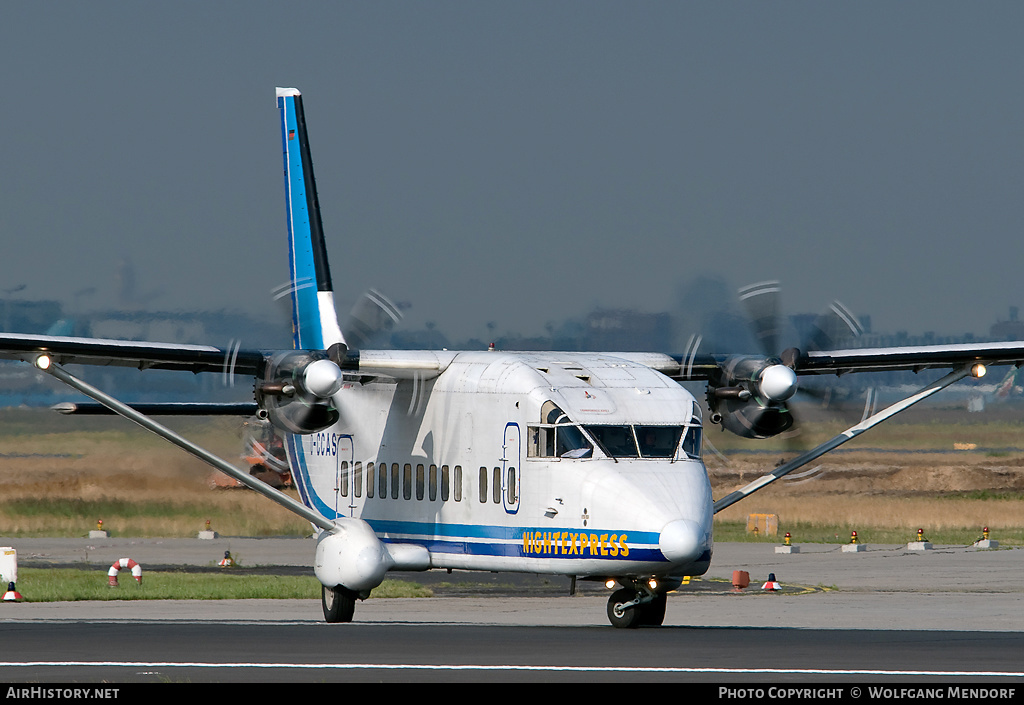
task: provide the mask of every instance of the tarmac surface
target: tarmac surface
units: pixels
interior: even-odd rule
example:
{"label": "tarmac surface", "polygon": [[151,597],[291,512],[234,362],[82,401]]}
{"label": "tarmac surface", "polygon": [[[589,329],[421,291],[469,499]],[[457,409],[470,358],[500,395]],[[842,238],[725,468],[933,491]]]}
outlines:
{"label": "tarmac surface", "polygon": [[[848,697],[863,683],[998,687],[1011,695],[990,702],[1018,701],[1024,690],[1024,549],[941,546],[929,551],[908,551],[906,546],[869,546],[861,553],[846,553],[837,545],[802,545],[800,554],[776,554],[771,544],[718,543],[709,574],[670,594],[663,627],[620,630],[610,627],[605,614],[608,591],[598,583],[581,581],[572,597],[566,577],[435,571],[391,575],[430,586],[434,598],[369,599],[358,604],[351,624],[324,624],[319,599],[257,600],[154,600],[0,604],[0,683],[215,683],[448,682],[703,683],[705,697],[716,697],[719,687],[748,683],[829,684],[829,698]],[[226,550],[241,564],[238,570],[311,575],[312,539],[21,539],[9,541],[18,551],[19,567],[72,566],[95,571],[101,581],[114,559],[131,557],[149,571],[163,569],[214,570]],[[733,570],[748,571],[751,586],[739,592],[730,584]],[[771,572],[784,587],[778,594],[760,589]]]}
{"label": "tarmac surface", "polygon": [[[797,554],[777,554],[770,543],[718,543],[709,573],[670,595],[665,625],[725,627],[789,627],[821,629],[1024,631],[1024,548],[979,549],[960,546],[939,546],[927,551],[911,551],[905,546],[869,546],[861,553],[845,553],[839,545],[803,544]],[[502,624],[559,626],[608,625],[604,613],[607,590],[595,583],[579,582],[576,596],[570,596],[567,577],[436,571],[390,574],[433,588],[434,598],[370,599],[357,605],[356,622],[378,623]],[[242,569],[276,573],[312,574],[313,539],[220,538],[214,539],[12,539],[21,567],[73,566],[105,572],[115,559],[129,556],[149,571],[177,567],[192,570],[221,570],[216,564],[228,550]],[[136,601],[0,604],[0,621],[109,619],[134,620],[297,621],[322,619],[319,599],[302,600],[168,601]],[[739,592],[730,585],[735,569],[749,572],[751,586]],[[760,589],[772,572],[784,588],[778,595]]]}

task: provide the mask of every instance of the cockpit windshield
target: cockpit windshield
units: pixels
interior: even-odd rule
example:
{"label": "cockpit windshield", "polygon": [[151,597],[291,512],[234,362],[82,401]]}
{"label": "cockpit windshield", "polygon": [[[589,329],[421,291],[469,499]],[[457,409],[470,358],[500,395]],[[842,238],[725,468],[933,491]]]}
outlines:
{"label": "cockpit windshield", "polygon": [[635,426],[635,432],[639,447],[641,456],[651,458],[671,458],[675,456],[684,427],[678,426]]}
{"label": "cockpit windshield", "polygon": [[631,426],[625,425],[589,425],[585,427],[588,434],[594,438],[606,455],[615,458],[637,458],[639,454]]}
{"label": "cockpit windshield", "polygon": [[668,459],[673,460],[700,459],[702,427],[699,408],[696,403],[689,423],[680,425],[591,424],[581,426],[571,421],[561,409],[550,401],[543,404],[540,424],[529,426],[528,456],[533,457],[560,458],[593,458],[595,444],[610,458]]}
{"label": "cockpit windshield", "polygon": [[675,457],[681,437],[685,429],[685,426],[611,425],[586,425],[585,429],[609,456],[615,458],[657,458],[670,459]]}
{"label": "cockpit windshield", "polygon": [[662,459],[690,458],[695,459],[700,458],[700,427],[698,418],[687,425],[588,425],[583,427],[607,455],[613,458],[639,458]]}

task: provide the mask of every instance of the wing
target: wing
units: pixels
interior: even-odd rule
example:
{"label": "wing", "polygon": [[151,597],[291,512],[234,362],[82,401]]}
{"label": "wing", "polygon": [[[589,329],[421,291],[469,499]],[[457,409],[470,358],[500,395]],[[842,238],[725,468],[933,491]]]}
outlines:
{"label": "wing", "polygon": [[996,366],[1012,364],[1018,366],[1024,365],[1024,341],[1009,341],[1009,342],[882,348],[870,348],[812,352],[802,355],[794,368],[797,374],[841,374],[853,372],[904,370],[914,370],[957,367],[979,363]]}
{"label": "wing", "polygon": [[[798,375],[844,374],[854,372],[937,369],[957,367],[979,363],[989,366],[1009,365],[1024,366],[1024,341],[1003,342],[832,350],[805,352],[794,349],[784,352],[781,362],[790,367]],[[603,353],[650,367],[678,381],[712,380],[740,356],[723,354],[676,355],[655,353]],[[771,362],[771,358],[761,358],[764,363]]]}
{"label": "wing", "polygon": [[140,369],[153,369],[232,373],[242,375],[258,375],[265,356],[261,351],[208,346],[71,337],[0,333],[0,359],[22,360],[32,362],[41,354],[45,354],[58,364],[72,364],[133,367]]}

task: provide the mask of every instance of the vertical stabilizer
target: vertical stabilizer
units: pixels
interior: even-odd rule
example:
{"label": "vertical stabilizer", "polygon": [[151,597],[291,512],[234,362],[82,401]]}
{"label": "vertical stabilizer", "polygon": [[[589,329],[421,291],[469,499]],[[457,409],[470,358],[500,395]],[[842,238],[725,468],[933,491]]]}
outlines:
{"label": "vertical stabilizer", "polygon": [[332,286],[301,96],[297,89],[278,87],[277,101],[281,117],[288,234],[289,240],[290,292],[292,307],[294,345],[298,349],[326,349],[337,343],[345,343],[335,312]]}

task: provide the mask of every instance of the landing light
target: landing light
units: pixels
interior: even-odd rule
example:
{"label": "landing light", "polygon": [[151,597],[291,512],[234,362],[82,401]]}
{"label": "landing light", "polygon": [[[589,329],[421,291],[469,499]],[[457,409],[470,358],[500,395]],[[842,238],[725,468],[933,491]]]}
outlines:
{"label": "landing light", "polygon": [[971,375],[977,378],[983,377],[986,374],[987,370],[985,365],[981,363],[977,363],[971,367]]}
{"label": "landing light", "polygon": [[46,370],[50,367],[52,360],[48,355],[42,354],[35,359],[34,363],[37,368],[41,370]]}
{"label": "landing light", "polygon": [[658,586],[658,582],[653,578],[649,580],[648,585],[651,590],[656,590]]}
{"label": "landing light", "polygon": [[605,581],[605,587],[608,589],[613,589],[617,583],[613,580],[610,579]]}

